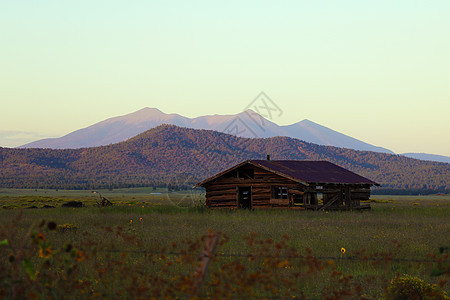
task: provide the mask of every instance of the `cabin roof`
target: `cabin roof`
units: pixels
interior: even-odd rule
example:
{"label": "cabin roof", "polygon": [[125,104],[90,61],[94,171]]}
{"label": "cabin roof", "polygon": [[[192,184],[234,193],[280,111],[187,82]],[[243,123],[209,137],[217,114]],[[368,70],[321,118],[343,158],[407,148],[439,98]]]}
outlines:
{"label": "cabin roof", "polygon": [[196,186],[202,186],[211,181],[246,164],[250,164],[272,172],[281,176],[306,185],[313,183],[330,184],[359,184],[380,185],[373,181],[332,163],[327,161],[316,161],[294,160],[247,160],[233,167],[219,173],[197,184]]}

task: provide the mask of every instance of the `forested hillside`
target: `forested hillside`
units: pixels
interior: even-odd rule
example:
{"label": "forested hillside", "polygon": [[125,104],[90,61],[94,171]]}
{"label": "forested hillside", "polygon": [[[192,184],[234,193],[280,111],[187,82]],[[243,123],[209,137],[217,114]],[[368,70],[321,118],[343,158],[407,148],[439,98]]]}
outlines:
{"label": "forested hillside", "polygon": [[328,146],[322,146],[286,137],[259,139],[242,138],[208,130],[198,130],[166,125],[162,125],[121,143],[106,146],[91,148],[58,150],[44,149],[20,149],[0,148],[0,188],[69,188],[86,189],[108,187],[156,186],[187,187],[215,173],[247,159],[264,159],[266,154],[270,154],[272,159],[289,159],[326,160],[337,164],[380,183],[384,189],[407,190],[417,192],[450,192],[450,164],[418,160],[397,155],[353,150]]}

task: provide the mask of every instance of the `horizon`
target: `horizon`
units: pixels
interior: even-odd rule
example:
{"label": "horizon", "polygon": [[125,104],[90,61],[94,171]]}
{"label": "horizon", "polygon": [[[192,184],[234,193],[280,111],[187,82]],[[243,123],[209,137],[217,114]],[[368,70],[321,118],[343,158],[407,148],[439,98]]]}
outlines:
{"label": "horizon", "polygon": [[[136,111],[121,115],[109,117],[105,119],[89,125],[85,127],[77,129],[73,131],[67,133],[60,136],[50,137],[46,137],[34,140],[30,140],[29,142],[22,144],[10,147],[6,146],[0,146],[0,147],[11,148],[18,148],[26,144],[31,142],[35,142],[44,139],[54,139],[60,138],[79,130],[84,129],[97,124],[110,120],[127,116],[146,110],[156,110],[161,113],[167,115],[175,115],[187,118],[191,120],[198,118],[204,117],[225,116],[235,116],[240,114],[244,114],[246,111],[250,111],[254,112],[258,114],[254,109],[248,108],[247,109],[235,114],[215,114],[203,115],[191,117],[185,116],[182,114],[175,112],[170,113],[166,113],[160,109],[156,107],[151,107],[147,106]],[[299,121],[289,124],[281,125],[271,119],[265,118],[267,120],[274,123],[279,126],[287,126],[299,123],[306,121],[314,123],[316,125],[324,127],[330,129],[339,133],[347,135],[346,133],[337,131],[332,128],[329,128],[323,125],[312,120],[307,119],[303,119]],[[425,154],[438,156],[449,157],[449,156],[441,154],[434,153],[418,152],[403,152],[401,153],[393,151],[395,155],[396,154],[402,155],[403,154]],[[170,124],[166,124],[171,126],[190,128],[190,127],[183,126]],[[373,145],[373,146],[386,148],[388,150],[393,150],[381,145]],[[163,124],[155,127],[154,128],[164,125]],[[260,138],[259,136],[254,138]],[[359,141],[367,142],[363,140]],[[195,129],[194,127],[190,129]],[[355,137],[349,136],[353,138]]]}
{"label": "horizon", "polygon": [[243,112],[263,90],[283,113],[269,120],[281,126],[296,123],[305,119],[373,145],[389,149],[396,153],[423,153],[450,156],[450,122],[448,115],[450,108],[450,57],[449,20],[450,2],[442,0],[424,3],[380,1],[369,3],[349,0],[337,3],[327,0],[310,3],[291,1],[280,3],[250,1],[244,2],[213,3],[206,1],[185,2],[181,1],[141,3],[73,1],[61,3],[45,0],[37,2],[26,1],[5,1],[0,4],[0,31],[5,41],[0,50],[0,98],[2,102],[0,113],[0,147],[16,147],[39,139],[59,137],[110,118],[131,113],[146,107],[155,107],[166,113],[176,113],[189,118],[215,114],[228,115]]}
{"label": "horizon", "polygon": [[[263,117],[266,121],[273,122],[269,119],[264,117],[253,109],[249,108],[240,113],[234,114],[228,114],[224,115],[218,114],[207,115],[190,118],[178,113],[167,113],[155,107],[145,107],[143,108],[131,113],[123,115],[111,117],[91,125],[86,128],[112,120],[119,119],[119,118],[128,117],[132,115],[136,115],[141,112],[150,110],[151,111],[156,111],[167,116],[175,115],[183,118],[187,118],[193,120],[198,118],[211,117],[234,117],[239,115],[243,115],[249,111]],[[194,128],[186,126],[173,124],[169,123],[163,123],[151,128],[144,131],[148,131],[154,128],[166,125],[197,130],[202,130],[199,128]],[[324,127],[324,128],[334,130],[326,127],[311,120],[307,119],[302,120],[291,124],[284,125],[280,125],[274,122],[273,123],[279,126],[286,126],[303,123],[304,121],[312,123],[317,126]],[[422,154],[434,156],[441,156],[446,158],[450,158],[448,156],[430,153],[413,153],[409,152],[403,153],[394,153],[393,154],[403,155],[414,154]],[[227,134],[234,134],[229,132],[224,132],[223,130],[205,129],[221,132]],[[67,133],[69,134],[73,133],[77,131],[85,129],[85,128],[81,128],[73,132]],[[266,137],[256,136],[253,138],[264,138]],[[14,148],[19,148],[26,145],[20,145]],[[371,145],[376,147],[380,147],[382,146],[376,145]],[[296,139],[303,140],[295,137],[290,138]],[[56,139],[66,136],[56,137]],[[284,135],[278,135],[272,137],[282,136]],[[418,159],[428,160],[424,158],[420,158]],[[333,146],[338,148],[341,146]],[[386,152],[385,153],[391,154],[393,153]],[[385,149],[390,151],[390,149],[385,148]],[[361,150],[364,151],[371,151],[369,150]],[[233,124],[233,121],[229,122]],[[314,144],[314,142],[308,142]]]}

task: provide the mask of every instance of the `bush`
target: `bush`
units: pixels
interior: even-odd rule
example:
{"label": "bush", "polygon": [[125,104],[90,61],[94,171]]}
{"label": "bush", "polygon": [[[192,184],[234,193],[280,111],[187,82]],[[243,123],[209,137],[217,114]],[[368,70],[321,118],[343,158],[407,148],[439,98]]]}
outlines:
{"label": "bush", "polygon": [[391,282],[386,294],[386,299],[399,300],[431,299],[448,299],[446,292],[438,288],[437,285],[429,284],[417,277],[411,276],[406,274],[402,276],[394,278]]}
{"label": "bush", "polygon": [[78,226],[71,224],[63,224],[61,225],[57,225],[56,228],[58,232],[63,232],[61,233],[72,231],[76,231],[78,228]]}

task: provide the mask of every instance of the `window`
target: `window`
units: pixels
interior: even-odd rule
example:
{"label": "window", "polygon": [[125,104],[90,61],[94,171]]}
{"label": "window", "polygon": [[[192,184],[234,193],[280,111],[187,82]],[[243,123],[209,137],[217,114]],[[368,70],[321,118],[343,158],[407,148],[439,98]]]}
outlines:
{"label": "window", "polygon": [[287,187],[272,187],[272,198],[277,199],[288,199],[288,194]]}

